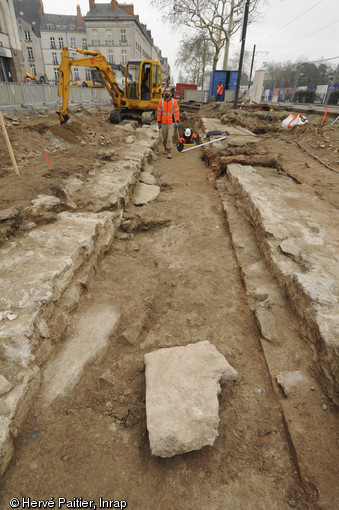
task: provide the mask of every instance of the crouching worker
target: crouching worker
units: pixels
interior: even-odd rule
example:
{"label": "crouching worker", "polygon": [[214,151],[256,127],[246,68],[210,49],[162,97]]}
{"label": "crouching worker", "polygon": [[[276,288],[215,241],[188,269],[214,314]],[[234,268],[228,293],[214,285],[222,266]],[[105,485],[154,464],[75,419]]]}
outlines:
{"label": "crouching worker", "polygon": [[185,144],[189,144],[196,143],[197,141],[197,136],[191,128],[186,128],[182,134],[179,140],[181,143]]}
{"label": "crouching worker", "polygon": [[158,126],[162,133],[163,142],[164,148],[168,158],[171,159],[171,151],[173,139],[174,131],[174,127],[179,128],[179,107],[176,99],[172,98],[170,94],[170,88],[166,87],[164,93],[164,98],[159,100],[157,111],[157,116]]}
{"label": "crouching worker", "polygon": [[177,143],[177,149],[180,153],[183,150],[185,145],[189,144],[193,144],[197,143],[197,136],[191,128],[186,128],[182,134],[178,142]]}

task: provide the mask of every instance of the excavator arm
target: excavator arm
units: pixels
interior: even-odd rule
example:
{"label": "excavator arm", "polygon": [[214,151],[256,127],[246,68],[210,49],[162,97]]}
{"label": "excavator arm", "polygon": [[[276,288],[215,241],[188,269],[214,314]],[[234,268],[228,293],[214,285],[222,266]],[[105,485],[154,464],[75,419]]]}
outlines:
{"label": "excavator arm", "polygon": [[80,58],[71,58],[67,47],[63,47],[61,59],[61,63],[58,69],[59,73],[58,96],[62,98],[62,108],[56,112],[59,116],[61,124],[65,123],[69,119],[68,110],[69,95],[71,78],[71,66],[84,66],[97,69],[104,84],[112,98],[115,108],[120,108],[122,97],[125,95],[118,85],[111,67],[103,55],[98,51],[93,51],[77,49],[76,52],[87,56]]}

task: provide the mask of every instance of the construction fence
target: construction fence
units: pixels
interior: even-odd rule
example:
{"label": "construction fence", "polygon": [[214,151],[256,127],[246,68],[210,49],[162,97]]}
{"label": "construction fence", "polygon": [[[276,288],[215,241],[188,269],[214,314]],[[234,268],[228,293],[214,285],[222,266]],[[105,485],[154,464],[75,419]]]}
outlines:
{"label": "construction fence", "polygon": [[[30,84],[16,83],[0,82],[0,106],[22,107],[39,106],[37,105],[56,106],[61,104],[61,99],[58,95],[58,87],[54,85],[40,84]],[[82,102],[95,103],[110,102],[111,98],[106,88],[76,87],[70,87],[69,104]]]}

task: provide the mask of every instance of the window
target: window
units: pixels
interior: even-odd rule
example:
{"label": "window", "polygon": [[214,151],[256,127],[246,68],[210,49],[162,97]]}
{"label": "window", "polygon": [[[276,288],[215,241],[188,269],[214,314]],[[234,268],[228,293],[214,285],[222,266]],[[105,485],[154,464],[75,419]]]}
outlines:
{"label": "window", "polygon": [[59,79],[59,75],[58,68],[54,68],[54,75],[55,81],[59,82],[58,81]]}
{"label": "window", "polygon": [[64,45],[64,42],[63,37],[59,37],[58,40],[59,45],[59,49],[62,49]]}
{"label": "window", "polygon": [[80,80],[79,69],[77,68],[73,68],[74,73],[74,77],[75,81],[79,81]]}
{"label": "window", "polygon": [[122,65],[126,65],[127,59],[127,52],[126,50],[122,50],[121,54],[122,58]]}
{"label": "window", "polygon": [[88,39],[84,38],[82,40],[82,49],[86,49],[86,50],[88,49],[87,40]]}
{"label": "window", "polygon": [[70,25],[69,28],[69,30],[75,30],[75,25]]}
{"label": "window", "polygon": [[54,28],[54,24],[47,24],[47,29],[49,30],[53,30]]}
{"label": "window", "polygon": [[49,47],[53,48],[51,49],[56,48],[55,38],[54,37],[50,37],[50,44],[51,46]]}
{"label": "window", "polygon": [[119,32],[121,32],[121,43],[125,43],[127,42],[126,35],[126,31],[127,30],[123,29]]}
{"label": "window", "polygon": [[29,60],[34,60],[34,56],[33,49],[32,47],[27,47],[28,57]]}
{"label": "window", "polygon": [[70,40],[71,41],[70,44],[71,48],[76,48],[76,42],[74,37],[71,37]]}
{"label": "window", "polygon": [[31,64],[30,67],[30,71],[35,77],[36,73],[36,66],[33,64]]}
{"label": "window", "polygon": [[90,69],[87,68],[85,71],[86,75],[86,80],[89,80],[87,81],[91,80],[91,73]]}
{"label": "window", "polygon": [[108,50],[108,61],[111,65],[112,64],[114,63],[114,59],[113,52],[112,50]]}
{"label": "window", "polygon": [[99,39],[98,32],[97,30],[93,30],[92,32],[93,38],[93,44],[97,44],[99,43]]}
{"label": "window", "polygon": [[30,31],[24,31],[25,42],[26,41],[31,41],[31,38]]}
{"label": "window", "polygon": [[52,52],[52,61],[53,65],[58,65],[58,61],[57,54],[56,52]]}
{"label": "window", "polygon": [[160,85],[160,68],[157,64],[157,66],[154,66],[153,71],[153,88],[159,87]]}
{"label": "window", "polygon": [[112,39],[112,32],[111,30],[107,30],[106,33],[106,43],[108,44],[112,44],[113,40]]}

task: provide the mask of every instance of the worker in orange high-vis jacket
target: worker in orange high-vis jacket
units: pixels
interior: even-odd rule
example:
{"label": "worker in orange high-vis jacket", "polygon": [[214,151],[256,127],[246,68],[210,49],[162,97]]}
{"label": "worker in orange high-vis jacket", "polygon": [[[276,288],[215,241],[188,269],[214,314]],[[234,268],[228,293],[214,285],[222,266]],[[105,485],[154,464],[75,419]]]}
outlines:
{"label": "worker in orange high-vis jacket", "polygon": [[179,107],[176,99],[171,96],[170,88],[166,87],[164,91],[164,97],[159,101],[157,111],[157,118],[159,130],[161,129],[163,141],[164,148],[168,158],[171,159],[171,151],[173,139],[174,131],[174,127],[179,128]]}
{"label": "worker in orange high-vis jacket", "polygon": [[217,87],[217,94],[216,101],[221,101],[221,99],[223,92],[223,85],[221,81],[220,81]]}

